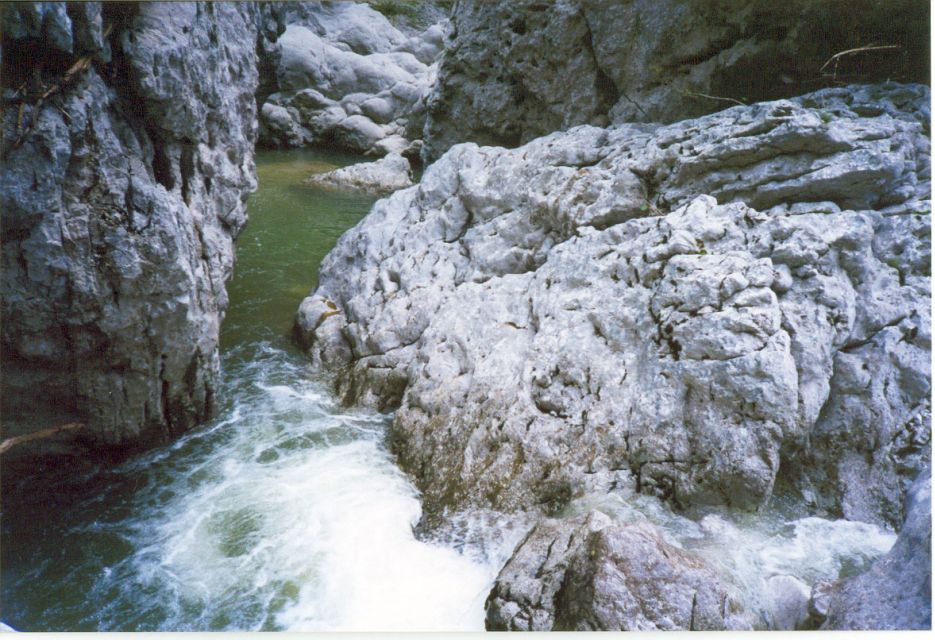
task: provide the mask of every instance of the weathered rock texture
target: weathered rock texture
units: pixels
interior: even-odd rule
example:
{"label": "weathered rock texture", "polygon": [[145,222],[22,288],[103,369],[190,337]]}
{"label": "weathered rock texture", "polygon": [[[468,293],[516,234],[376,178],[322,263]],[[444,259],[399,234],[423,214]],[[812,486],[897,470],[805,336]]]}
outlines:
{"label": "weathered rock texture", "polygon": [[[314,361],[339,372],[339,390],[346,400],[398,407],[392,430],[394,449],[423,492],[427,519],[465,505],[553,510],[595,482],[623,482],[681,505],[714,503],[754,509],[770,496],[782,459],[800,475],[826,477],[826,507],[850,515],[850,494],[862,491],[861,512],[889,522],[901,509],[901,496],[872,489],[881,476],[892,486],[929,456],[930,322],[930,143],[927,130],[929,90],[916,84],[829,89],[797,99],[758,104],[668,126],[580,127],[536,140],[516,150],[459,144],[428,169],[419,185],[380,201],[359,225],[345,234],[322,264],[319,288],[301,304],[296,326]],[[863,488],[847,488],[839,464],[852,455],[862,456],[874,472],[847,479]],[[816,451],[809,438],[840,432],[846,422],[849,432],[835,447]]]}
{"label": "weathered rock texture", "polygon": [[722,630],[752,628],[743,616],[736,598],[712,570],[697,556],[668,544],[654,527],[646,523],[631,524],[613,523],[603,514],[593,512],[586,516],[568,520],[545,520],[538,524],[522,542],[498,576],[486,604],[486,625],[488,630],[569,631]]}
{"label": "weathered rock texture", "polygon": [[[97,445],[127,445],[166,440],[211,414],[218,374],[218,328],[227,303],[225,288],[234,261],[233,240],[245,222],[245,197],[255,186],[253,154],[256,126],[255,16],[251,5],[228,3],[148,4],[21,3],[3,7],[3,169],[0,181],[2,216],[2,325],[4,437],[65,422],[84,422],[83,435]],[[70,75],[65,71],[82,60],[91,62]],[[62,88],[40,101],[41,94],[58,83]]]}
{"label": "weathered rock texture", "polygon": [[931,629],[931,539],[932,533],[931,490],[931,468],[925,470],[913,484],[908,495],[906,521],[892,550],[863,574],[836,582],[826,592],[826,620],[822,628],[842,630],[877,629]]}
{"label": "weathered rock texture", "polygon": [[326,144],[372,155],[401,151],[418,158],[424,124],[424,100],[434,80],[436,67],[431,65],[442,49],[445,30],[442,25],[434,25],[418,36],[405,36],[388,22],[386,18],[366,5],[347,2],[309,2],[260,5],[264,16],[264,63],[272,79],[260,94],[260,143],[273,146],[302,146],[312,144]]}
{"label": "weathered rock texture", "polygon": [[373,162],[359,163],[324,173],[312,175],[305,180],[305,184],[333,189],[357,191],[379,194],[385,194],[412,186],[411,168],[407,159],[396,153],[391,153],[381,159]]}
{"label": "weathered rock texture", "polygon": [[[671,122],[720,110],[739,101],[750,103],[804,94],[838,80],[867,82],[889,80],[929,82],[929,4],[921,0],[825,0],[690,2],[675,0],[577,0],[492,2],[485,0],[467,0],[456,5],[451,18],[455,38],[443,55],[437,85],[429,99],[424,158],[433,161],[454,143],[468,141],[512,147],[542,135],[576,125],[633,122]],[[899,49],[876,50],[844,56],[821,72],[822,65],[835,53],[869,44],[898,45]]]}

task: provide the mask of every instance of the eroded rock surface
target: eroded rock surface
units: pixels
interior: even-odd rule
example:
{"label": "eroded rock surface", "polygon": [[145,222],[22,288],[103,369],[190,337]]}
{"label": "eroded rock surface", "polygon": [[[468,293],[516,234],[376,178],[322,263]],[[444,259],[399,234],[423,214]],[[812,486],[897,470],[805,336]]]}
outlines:
{"label": "eroded rock surface", "polygon": [[893,549],[866,572],[834,583],[815,599],[824,603],[813,607],[819,614],[827,617],[822,629],[850,630],[871,629],[931,629],[931,541],[932,524],[931,501],[931,471],[928,467],[911,486],[907,501],[907,517]]}
{"label": "eroded rock surface", "polygon": [[615,523],[598,511],[568,520],[545,520],[539,523],[521,543],[499,574],[486,603],[486,625],[488,630],[571,631],[721,630],[751,628],[729,588],[696,556],[664,541],[659,531],[646,522],[634,524]]}
{"label": "eroded rock surface", "polygon": [[305,180],[305,184],[333,189],[357,191],[380,194],[387,194],[413,185],[409,161],[397,153],[392,153],[377,161],[355,164],[324,173],[311,176]]}
{"label": "eroded rock surface", "polygon": [[405,36],[382,15],[365,4],[346,2],[329,3],[310,2],[306,3],[273,3],[261,7],[265,20],[264,59],[274,80],[260,98],[260,142],[272,146],[334,145],[356,152],[381,156],[392,151],[418,158],[425,119],[424,108],[425,97],[434,82],[436,67],[432,63],[442,50],[445,28],[442,24],[433,25],[419,35]]}
{"label": "eroded rock surface", "polygon": [[[423,492],[427,519],[466,505],[550,511],[598,481],[620,481],[680,505],[714,503],[754,509],[770,496],[783,457],[789,467],[803,458],[819,468],[789,474],[837,474],[846,455],[880,451],[908,469],[923,463],[928,447],[902,448],[903,441],[927,442],[930,338],[928,89],[915,84],[829,89],[797,99],[757,104],[667,126],[580,127],[536,140],[516,150],[458,145],[428,169],[419,185],[380,201],[358,226],[346,233],[323,263],[319,288],[300,305],[297,332],[315,361],[337,372],[344,400],[399,407],[392,429],[394,449]],[[815,452],[808,439],[848,420],[850,433],[837,448]],[[899,495],[862,503],[880,519],[901,508]],[[848,511],[845,487],[830,483],[829,508]],[[862,380],[887,388],[883,394],[853,393]],[[892,483],[896,463],[876,467]],[[889,356],[870,359],[882,340]],[[872,494],[873,476],[865,476],[862,490]]]}
{"label": "eroded rock surface", "polygon": [[[514,146],[551,132],[583,124],[603,126],[610,122],[672,122],[720,110],[740,102],[747,104],[803,94],[833,81],[878,82],[886,79],[929,82],[929,4],[920,0],[900,0],[896,2],[800,0],[779,3],[768,0],[684,3],[679,0],[603,0],[509,1],[467,0],[454,6],[452,21],[454,38],[441,61],[439,80],[429,99],[424,159],[431,162],[458,141]],[[870,44],[894,46],[845,56],[822,70],[831,55]]]}
{"label": "eroded rock surface", "polygon": [[[75,421],[85,424],[82,436],[99,448],[163,441],[206,419],[212,410],[218,375],[218,330],[227,302],[225,286],[234,262],[233,240],[246,221],[245,197],[255,186],[253,150],[256,128],[255,18],[251,4],[191,3],[104,4],[24,3],[4,6],[3,79],[3,170],[0,176],[2,219],[2,306],[4,437]],[[62,87],[41,101],[40,96],[55,85]]]}

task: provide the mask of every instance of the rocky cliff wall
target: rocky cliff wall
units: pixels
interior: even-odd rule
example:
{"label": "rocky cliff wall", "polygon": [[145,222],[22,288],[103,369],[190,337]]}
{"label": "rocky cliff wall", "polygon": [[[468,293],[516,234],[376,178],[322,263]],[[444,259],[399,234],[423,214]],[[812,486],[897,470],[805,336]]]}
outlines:
{"label": "rocky cliff wall", "polygon": [[164,441],[209,417],[218,380],[218,331],[227,303],[225,286],[234,262],[233,240],[246,222],[245,198],[255,186],[253,146],[256,135],[255,91],[257,79],[255,7],[245,3],[22,3],[3,6],[3,168],[0,184],[2,215],[2,267],[3,437],[77,421],[85,426],[75,433],[96,449]]}
{"label": "rocky cliff wall", "polygon": [[[921,0],[825,0],[685,2],[678,0],[576,0],[495,2],[466,0],[456,3],[452,15],[453,40],[442,57],[438,81],[428,102],[423,158],[432,161],[457,141],[515,146],[547,133],[582,124],[603,126],[610,122],[671,122],[721,110],[732,105],[799,95],[831,84],[893,80],[929,82],[929,4]],[[869,45],[895,47],[852,53],[823,69],[824,63],[836,53]]]}
{"label": "rocky cliff wall", "polygon": [[379,202],[359,225],[345,234],[322,264],[319,287],[298,310],[299,335],[316,361],[336,370],[345,399],[399,407],[393,424],[394,448],[423,491],[428,518],[465,505],[553,512],[574,496],[601,486],[627,485],[679,505],[720,504],[755,510],[769,498],[779,473],[828,514],[901,525],[903,491],[930,454],[930,229],[929,90],[921,85],[890,85],[830,89],[787,101],[761,103],[671,125],[582,126],[541,138],[515,150],[465,144],[454,147],[426,171],[420,184]]}

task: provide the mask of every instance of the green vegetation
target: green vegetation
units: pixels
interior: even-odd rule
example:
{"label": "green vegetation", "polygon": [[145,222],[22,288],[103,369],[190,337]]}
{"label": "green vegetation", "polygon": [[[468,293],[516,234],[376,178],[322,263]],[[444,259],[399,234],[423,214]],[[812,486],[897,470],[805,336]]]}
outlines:
{"label": "green vegetation", "polygon": [[382,14],[396,25],[400,20],[408,22],[412,26],[423,28],[429,26],[425,19],[425,15],[420,15],[420,8],[425,4],[433,5],[449,13],[454,0],[437,0],[430,2],[423,0],[365,0],[372,8]]}
{"label": "green vegetation", "polygon": [[403,15],[410,18],[414,18],[417,14],[419,5],[421,4],[421,0],[367,0],[371,7],[385,16],[391,18]]}

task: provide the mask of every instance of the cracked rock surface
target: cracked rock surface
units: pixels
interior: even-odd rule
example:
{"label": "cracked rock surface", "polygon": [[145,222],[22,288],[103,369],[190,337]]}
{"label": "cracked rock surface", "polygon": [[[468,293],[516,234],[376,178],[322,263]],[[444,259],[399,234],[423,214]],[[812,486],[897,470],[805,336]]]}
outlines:
{"label": "cracked rock surface", "polygon": [[[432,161],[457,142],[515,146],[550,132],[584,124],[603,126],[610,122],[672,122],[721,110],[739,102],[746,104],[803,94],[834,81],[880,82],[886,79],[917,82],[929,82],[929,5],[922,0],[870,1],[792,0],[780,3],[768,0],[685,3],[678,0],[602,0],[510,1],[466,0],[455,5],[451,18],[453,38],[440,63],[438,81],[428,100],[424,160]],[[900,47],[839,57],[836,63],[821,69],[833,54],[869,44],[896,44]]]}
{"label": "cracked rock surface", "polygon": [[520,544],[498,576],[486,603],[486,626],[488,630],[563,631],[731,630],[752,628],[741,611],[735,595],[700,558],[663,540],[661,533],[648,523],[625,524],[612,522],[607,516],[595,511],[585,516],[563,520],[546,519],[539,523]]}
{"label": "cracked rock surface", "polygon": [[[245,197],[255,186],[254,166],[256,61],[254,8],[245,4],[188,3],[104,4],[25,3],[4,6],[4,51],[3,170],[0,176],[2,219],[2,325],[4,437],[76,420],[87,425],[81,436],[95,446],[130,446],[163,441],[206,419],[212,410],[218,375],[218,330],[227,302],[225,286],[234,262],[233,240],[246,221]],[[73,62],[87,56],[92,63],[38,106],[40,93],[59,82]],[[22,104],[23,128],[16,122]]]}
{"label": "cracked rock surface", "polygon": [[[781,466],[791,484],[822,490],[811,498],[829,512],[901,525],[902,487],[929,457],[930,317],[930,180],[927,87],[891,84],[825,90],[799,98],[758,104],[666,126],[581,127],[543,137],[515,150],[460,144],[427,169],[420,184],[379,201],[365,220],[344,235],[322,265],[319,287],[300,305],[296,332],[315,362],[336,372],[344,400],[398,408],[392,428],[394,450],[423,493],[426,522],[467,505],[550,513],[594,485],[619,481],[680,506],[717,503],[752,510],[769,498]],[[859,458],[870,472],[850,475],[849,458]]]}

